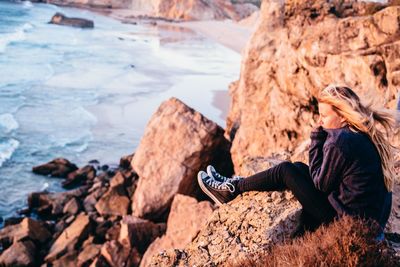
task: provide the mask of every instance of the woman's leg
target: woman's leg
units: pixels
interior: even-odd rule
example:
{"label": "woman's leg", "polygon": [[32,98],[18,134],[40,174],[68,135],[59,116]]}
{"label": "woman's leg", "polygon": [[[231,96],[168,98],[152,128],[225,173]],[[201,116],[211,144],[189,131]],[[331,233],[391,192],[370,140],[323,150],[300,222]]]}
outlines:
{"label": "woman's leg", "polygon": [[332,221],[336,214],[335,211],[324,194],[315,188],[312,178],[310,177],[307,165],[300,163],[284,162],[267,170],[241,180],[238,182],[237,187],[240,193],[248,191],[281,191],[287,189],[291,190],[294,195],[303,207],[305,213],[309,215],[320,224],[326,222]]}

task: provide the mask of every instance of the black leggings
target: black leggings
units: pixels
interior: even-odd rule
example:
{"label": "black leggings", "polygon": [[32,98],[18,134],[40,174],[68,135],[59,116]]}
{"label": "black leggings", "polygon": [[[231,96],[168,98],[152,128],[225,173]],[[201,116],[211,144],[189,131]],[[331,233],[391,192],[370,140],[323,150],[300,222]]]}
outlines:
{"label": "black leggings", "polygon": [[316,189],[316,188],[309,173],[309,167],[305,164],[301,162],[297,162],[293,163],[289,162],[283,162],[271,168],[248,177],[239,181],[237,187],[240,193],[248,191],[281,191],[289,189],[301,204],[303,208],[302,217],[303,222],[310,230],[315,228],[324,223],[328,223],[332,221],[337,214],[329,202],[326,195],[322,192]]}

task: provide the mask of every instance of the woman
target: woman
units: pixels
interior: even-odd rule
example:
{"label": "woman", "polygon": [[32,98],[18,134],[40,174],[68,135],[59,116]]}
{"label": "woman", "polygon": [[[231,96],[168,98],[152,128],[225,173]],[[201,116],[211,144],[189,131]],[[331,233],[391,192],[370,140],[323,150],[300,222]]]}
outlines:
{"label": "woman", "polygon": [[390,213],[392,198],[391,193],[395,177],[393,157],[393,146],[389,143],[390,135],[394,133],[397,121],[397,115],[387,110],[375,110],[369,105],[362,104],[358,96],[348,87],[329,86],[320,93],[318,99],[319,115],[318,126],[311,134],[311,144],[309,152],[309,166],[300,162],[284,162],[276,166],[246,178],[237,177],[229,178],[219,175],[211,165],[207,169],[207,173],[201,171],[198,175],[198,182],[203,191],[218,204],[226,203],[241,193],[248,191],[258,191],[291,190],[303,207],[303,223],[305,228],[312,230],[324,223],[328,223],[336,217],[346,214],[375,220],[381,225],[382,234]]}

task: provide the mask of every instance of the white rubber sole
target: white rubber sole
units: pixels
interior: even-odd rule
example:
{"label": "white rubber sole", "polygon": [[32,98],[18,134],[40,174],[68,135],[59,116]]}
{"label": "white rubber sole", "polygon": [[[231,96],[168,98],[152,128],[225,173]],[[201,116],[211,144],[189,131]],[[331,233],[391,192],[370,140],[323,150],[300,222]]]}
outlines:
{"label": "white rubber sole", "polygon": [[202,172],[201,170],[198,174],[197,179],[198,179],[198,183],[203,192],[208,196],[219,206],[221,206],[223,203],[220,202],[207,188],[204,184],[202,179],[201,172]]}

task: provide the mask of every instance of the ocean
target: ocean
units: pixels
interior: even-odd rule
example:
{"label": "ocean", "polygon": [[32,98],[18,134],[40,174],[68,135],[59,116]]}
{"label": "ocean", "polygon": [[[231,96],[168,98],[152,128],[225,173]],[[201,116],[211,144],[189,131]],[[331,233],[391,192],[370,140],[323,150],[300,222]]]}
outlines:
{"label": "ocean", "polygon": [[[32,167],[49,161],[57,157],[64,157],[81,167],[94,158],[104,164],[117,164],[121,156],[133,153],[139,142],[147,122],[161,102],[173,96],[180,99],[220,125],[225,128],[225,118],[229,103],[228,90],[229,83],[238,79],[240,68],[240,55],[235,52],[184,28],[140,23],[136,25],[124,23],[90,11],[44,4],[34,4],[28,1],[16,2],[0,0],[0,193],[0,215],[2,219],[17,215],[18,210],[26,207],[27,197],[30,192],[45,190],[62,191],[60,179],[36,175],[31,172]],[[61,12],[71,17],[80,17],[94,20],[95,29],[82,29],[48,24],[49,19],[57,12]]]}

